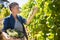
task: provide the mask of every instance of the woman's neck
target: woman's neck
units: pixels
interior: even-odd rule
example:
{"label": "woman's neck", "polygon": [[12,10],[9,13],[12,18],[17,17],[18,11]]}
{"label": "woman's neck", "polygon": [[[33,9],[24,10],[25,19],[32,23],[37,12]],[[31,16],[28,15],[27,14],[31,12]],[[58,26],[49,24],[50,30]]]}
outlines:
{"label": "woman's neck", "polygon": [[15,20],[17,20],[17,14],[13,14],[12,12],[12,14]]}
{"label": "woman's neck", "polygon": [[15,19],[17,15],[16,14],[12,14]]}

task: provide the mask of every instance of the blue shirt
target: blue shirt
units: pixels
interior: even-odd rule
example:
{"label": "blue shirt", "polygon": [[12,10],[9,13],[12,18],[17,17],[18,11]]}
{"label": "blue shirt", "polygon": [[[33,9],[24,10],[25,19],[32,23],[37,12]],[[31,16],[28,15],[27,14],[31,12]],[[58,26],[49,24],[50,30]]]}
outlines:
{"label": "blue shirt", "polygon": [[[4,19],[4,23],[2,24],[4,24],[3,31],[6,31],[8,29],[14,29],[15,21],[15,20],[12,14],[10,16]],[[17,16],[17,18],[22,25],[23,27],[24,25],[22,24],[26,23],[26,20],[20,16]]]}
{"label": "blue shirt", "polygon": [[[1,30],[5,32],[6,32],[7,29],[14,29],[15,21],[15,20],[12,14],[8,17],[6,18],[5,18],[3,23],[4,25],[3,29]],[[25,19],[20,16],[16,16],[20,23],[22,24],[23,28],[24,36],[25,34],[26,38],[28,38],[24,27],[24,23],[26,23],[26,19]]]}

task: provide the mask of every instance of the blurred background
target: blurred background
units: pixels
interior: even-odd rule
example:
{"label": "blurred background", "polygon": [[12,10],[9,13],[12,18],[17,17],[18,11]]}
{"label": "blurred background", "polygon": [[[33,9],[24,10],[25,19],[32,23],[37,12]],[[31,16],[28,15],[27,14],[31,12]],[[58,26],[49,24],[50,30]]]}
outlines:
{"label": "blurred background", "polygon": [[[37,12],[34,18],[33,18],[31,23],[29,25],[25,25],[25,27],[27,30],[26,29],[28,36],[29,40],[60,40],[60,8],[59,10],[60,6],[60,0],[0,0],[0,32],[3,27],[3,19],[8,16],[10,15],[10,11],[8,6],[11,2],[15,2],[19,3],[20,8],[21,6],[22,12],[19,14],[25,18],[27,18],[29,14],[29,12],[34,8],[32,7],[37,6],[39,9],[38,14]],[[1,36],[0,40],[2,38]],[[0,35],[1,35],[1,34],[0,33]]]}

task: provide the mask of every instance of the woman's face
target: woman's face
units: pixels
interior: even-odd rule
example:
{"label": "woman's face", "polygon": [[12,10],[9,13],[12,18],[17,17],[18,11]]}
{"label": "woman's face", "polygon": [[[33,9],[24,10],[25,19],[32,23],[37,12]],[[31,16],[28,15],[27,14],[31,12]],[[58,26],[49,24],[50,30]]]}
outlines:
{"label": "woman's face", "polygon": [[22,9],[18,6],[20,5],[16,5],[16,6],[12,8],[12,12],[15,14],[17,14],[21,12],[22,11],[18,9]]}

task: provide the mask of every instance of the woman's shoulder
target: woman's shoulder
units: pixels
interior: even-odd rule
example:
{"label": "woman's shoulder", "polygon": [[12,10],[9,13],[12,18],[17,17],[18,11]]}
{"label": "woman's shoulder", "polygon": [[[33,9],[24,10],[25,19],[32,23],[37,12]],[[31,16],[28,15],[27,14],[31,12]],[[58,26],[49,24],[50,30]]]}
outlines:
{"label": "woman's shoulder", "polygon": [[18,15],[17,14],[18,18],[22,19],[22,16]]}
{"label": "woman's shoulder", "polygon": [[3,19],[5,20],[9,20],[10,18],[10,16],[8,16]]}

